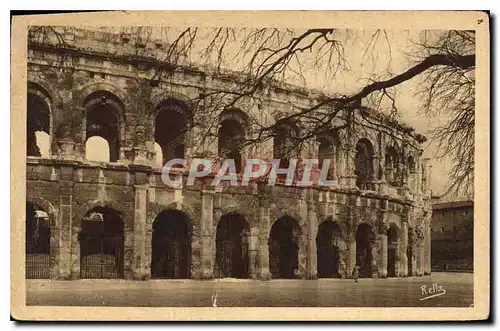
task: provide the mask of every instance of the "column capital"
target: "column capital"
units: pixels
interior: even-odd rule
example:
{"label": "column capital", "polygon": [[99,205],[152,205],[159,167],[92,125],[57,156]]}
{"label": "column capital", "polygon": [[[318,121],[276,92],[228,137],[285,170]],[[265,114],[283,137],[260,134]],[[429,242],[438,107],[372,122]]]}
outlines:
{"label": "column capital", "polygon": [[212,190],[202,189],[200,192],[202,196],[209,196],[213,197],[214,196],[216,192]]}
{"label": "column capital", "polygon": [[145,191],[149,188],[149,184],[134,184],[134,189],[137,191]]}

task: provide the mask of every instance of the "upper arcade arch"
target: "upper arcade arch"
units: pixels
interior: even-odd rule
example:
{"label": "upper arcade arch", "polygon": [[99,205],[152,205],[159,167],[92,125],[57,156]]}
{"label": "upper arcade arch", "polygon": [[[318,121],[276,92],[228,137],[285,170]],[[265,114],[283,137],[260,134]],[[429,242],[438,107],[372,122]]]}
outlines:
{"label": "upper arcade arch", "polygon": [[409,171],[411,172],[415,172],[416,170],[416,163],[415,158],[411,155],[410,154],[407,158],[407,166]]}
{"label": "upper arcade arch", "polygon": [[243,169],[243,160],[242,151],[248,130],[248,118],[245,113],[237,109],[230,109],[222,112],[219,117],[218,138],[218,153],[221,158],[226,159],[233,159],[235,163],[237,173],[241,173]]}
{"label": "upper arcade arch", "polygon": [[95,82],[84,86],[77,90],[74,94],[74,104],[81,109],[85,109],[85,104],[88,100],[91,95],[97,92],[105,92],[115,96],[118,100],[119,99],[123,106],[123,118],[124,116],[125,110],[130,108],[131,102],[126,92],[112,84],[104,82]]}
{"label": "upper arcade arch", "polygon": [[275,159],[289,160],[290,157],[296,156],[299,143],[300,131],[298,125],[288,120],[278,120],[274,126],[273,154]]}
{"label": "upper arcade arch", "polygon": [[[40,85],[32,83],[28,83],[27,108],[27,156],[47,157],[50,156],[50,148],[52,132],[52,104],[50,96],[47,93]],[[41,138],[42,134],[49,137],[44,142]],[[49,149],[48,155],[43,155],[42,151]]]}
{"label": "upper arcade arch", "polygon": [[367,138],[361,138],[357,143],[355,149],[356,152],[355,157],[355,166],[356,182],[356,186],[361,189],[369,189],[371,181],[375,180],[374,175],[373,163],[374,151],[373,145]]}
{"label": "upper arcade arch", "polygon": [[400,157],[399,150],[394,146],[390,146],[386,148],[385,161],[385,165],[386,179],[391,185],[396,186],[400,183]]}
{"label": "upper arcade arch", "polygon": [[337,177],[337,171],[340,158],[339,152],[340,142],[338,135],[336,132],[323,133],[325,134],[318,135],[317,139],[318,145],[318,152],[319,168],[322,169],[323,164],[324,160],[330,160],[329,169],[327,176],[327,180],[333,179]]}
{"label": "upper arcade arch", "polygon": [[125,134],[125,107],[121,99],[117,96],[107,91],[100,90],[92,93],[84,99],[83,106],[86,115],[85,120],[85,141],[94,136],[100,136],[108,142],[109,148],[109,161],[114,162],[118,161],[120,152],[120,147],[123,143]]}
{"label": "upper arcade arch", "polygon": [[163,158],[164,165],[169,160],[175,158],[184,158],[186,150],[189,140],[189,136],[193,114],[187,104],[179,100],[173,99],[168,99],[161,102],[156,108],[154,112],[154,133],[153,131],[154,141],[161,147]]}
{"label": "upper arcade arch", "polygon": [[34,73],[28,70],[28,93],[31,90],[41,91],[48,99],[51,106],[51,110],[58,108],[63,108],[63,102],[61,97],[58,91],[48,81],[45,77],[43,77],[38,73]]}

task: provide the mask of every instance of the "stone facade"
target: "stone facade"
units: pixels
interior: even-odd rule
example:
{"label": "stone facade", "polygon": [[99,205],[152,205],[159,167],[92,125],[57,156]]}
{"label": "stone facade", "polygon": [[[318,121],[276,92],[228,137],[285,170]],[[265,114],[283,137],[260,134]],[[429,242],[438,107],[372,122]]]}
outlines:
{"label": "stone facade", "polygon": [[[217,247],[216,240],[219,222],[226,214],[243,216],[245,227],[244,245],[248,266],[248,278],[264,280],[288,276],[291,271],[294,278],[314,279],[318,277],[318,262],[327,277],[352,277],[352,270],[363,258],[366,277],[419,276],[430,273],[430,200],[426,161],[422,156],[423,137],[413,133],[412,129],[397,123],[381,126],[371,125],[335,145],[336,165],[334,175],[340,185],[329,187],[268,186],[252,183],[245,189],[227,186],[213,187],[197,181],[194,186],[167,187],[162,181],[160,169],[154,168],[157,111],[168,101],[167,107],[177,107],[198,117],[205,116],[199,103],[194,107],[190,101],[219,86],[230,84],[231,78],[216,76],[197,68],[182,65],[170,71],[168,80],[157,82],[153,76],[155,60],[161,58],[161,42],[145,45],[135,43],[133,39],[74,29],[60,29],[65,44],[55,46],[45,41],[30,41],[28,64],[28,98],[38,98],[37,104],[46,106],[49,124],[39,128],[50,135],[50,157],[27,156],[27,201],[48,213],[50,228],[51,279],[77,279],[81,277],[81,226],[90,210],[115,210],[123,221],[123,279],[150,279],[152,272],[153,237],[155,220],[164,210],[179,211],[186,216],[189,230],[189,278],[210,279],[214,277]],[[291,105],[307,106],[315,103],[316,93],[287,86],[263,89],[261,105],[242,100],[237,109],[266,123],[273,122],[275,114],[289,110]],[[91,108],[97,105],[115,110],[116,126],[109,126],[106,132],[116,132],[116,140],[110,143],[111,162],[92,162],[85,159],[85,144],[90,131]],[[218,155],[217,143],[200,144],[194,141],[202,126],[187,127],[183,139],[183,156],[187,159],[200,155]],[[244,154],[243,158],[258,154],[263,159],[272,159],[272,138],[261,147]],[[292,258],[296,263],[285,269],[285,256],[275,252],[285,243],[296,250]],[[269,238],[278,225],[290,230],[290,238],[277,243]],[[360,182],[359,162],[369,162],[370,175]],[[317,244],[323,228],[331,232],[321,250]],[[301,155],[316,155],[318,144],[313,142]],[[370,149],[370,158],[358,162],[358,154]],[[336,261],[332,272],[328,266],[329,258]],[[198,118],[198,123],[209,122],[215,119]],[[36,148],[28,148],[28,154],[36,155]],[[28,131],[28,147],[34,145]],[[374,115],[374,122],[381,119]]]}

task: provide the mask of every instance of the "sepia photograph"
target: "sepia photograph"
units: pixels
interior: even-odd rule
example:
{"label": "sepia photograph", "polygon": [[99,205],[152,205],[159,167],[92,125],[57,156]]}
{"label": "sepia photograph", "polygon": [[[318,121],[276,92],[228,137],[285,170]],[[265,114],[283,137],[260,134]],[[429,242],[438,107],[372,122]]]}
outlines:
{"label": "sepia photograph", "polygon": [[[12,174],[11,267],[12,315],[21,319],[148,320],[237,319],[314,320],[405,319],[438,320],[483,319],[489,317],[489,228],[489,18],[486,12],[163,12],[157,11],[15,16],[12,27]],[[230,317],[217,315],[220,308],[226,308]]]}

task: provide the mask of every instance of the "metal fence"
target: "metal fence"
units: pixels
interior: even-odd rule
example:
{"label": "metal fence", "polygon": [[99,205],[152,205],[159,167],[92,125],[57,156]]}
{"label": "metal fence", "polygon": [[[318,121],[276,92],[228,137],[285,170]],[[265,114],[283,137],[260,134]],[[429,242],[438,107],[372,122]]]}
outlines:
{"label": "metal fence", "polygon": [[81,250],[80,278],[101,279],[114,279],[123,278],[123,238],[95,237],[87,237],[82,240],[81,245],[82,245]]}
{"label": "metal fence", "polygon": [[26,279],[46,279],[50,278],[50,254],[27,254],[26,257],[25,269],[26,271]]}

